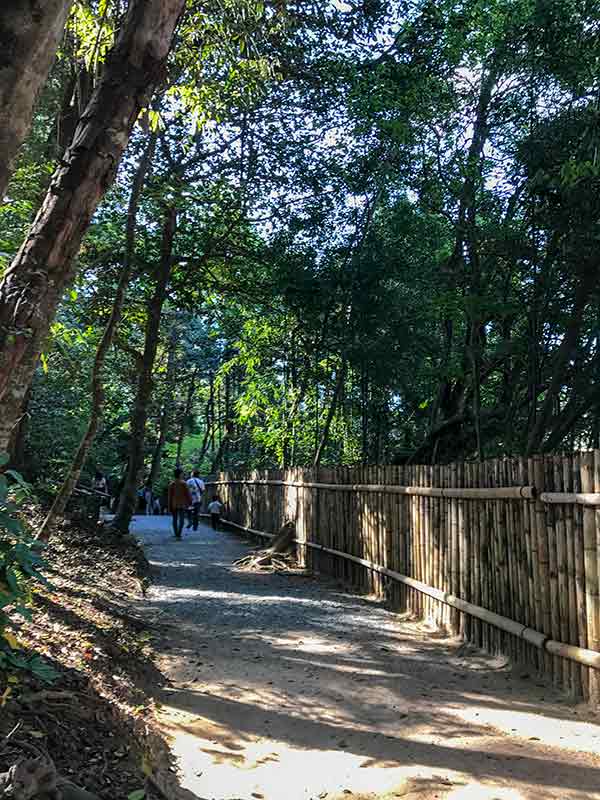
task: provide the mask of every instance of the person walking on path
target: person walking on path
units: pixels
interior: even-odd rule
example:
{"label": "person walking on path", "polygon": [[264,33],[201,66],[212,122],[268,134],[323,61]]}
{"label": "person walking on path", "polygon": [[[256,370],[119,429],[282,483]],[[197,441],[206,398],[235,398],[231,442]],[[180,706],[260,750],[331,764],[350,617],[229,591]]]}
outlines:
{"label": "person walking on path", "polygon": [[208,511],[210,514],[211,520],[211,524],[214,531],[218,531],[219,527],[220,518],[224,508],[223,504],[219,501],[218,496],[214,495],[212,501],[208,506]]}
{"label": "person walking on path", "polygon": [[145,511],[146,515],[153,515],[153,492],[151,482],[147,481],[144,486],[143,492],[144,492]]}
{"label": "person walking on path", "polygon": [[192,476],[186,481],[192,497],[192,509],[191,518],[187,527],[192,527],[194,531],[198,531],[199,517],[205,485],[198,470],[193,470]]}
{"label": "person walking on path", "polygon": [[186,509],[191,505],[192,501],[191,493],[185,480],[182,479],[182,470],[178,467],[174,472],[174,480],[169,484],[168,495],[168,508],[172,515],[173,523],[173,528],[176,539],[181,539],[185,518]]}

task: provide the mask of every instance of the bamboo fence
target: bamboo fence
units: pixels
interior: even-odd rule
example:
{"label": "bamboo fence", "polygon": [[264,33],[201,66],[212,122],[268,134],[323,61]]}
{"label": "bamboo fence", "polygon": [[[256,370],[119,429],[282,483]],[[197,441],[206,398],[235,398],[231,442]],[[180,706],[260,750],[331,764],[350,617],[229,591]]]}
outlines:
{"label": "bamboo fence", "polygon": [[267,538],[277,532],[285,520],[295,520],[299,562],[311,571],[333,575],[366,593],[386,599],[392,607],[428,621],[494,654],[503,654],[550,676],[558,687],[600,706],[600,451],[530,458],[502,459],[437,466],[371,466],[222,473],[209,483],[226,506],[226,518],[237,527]]}

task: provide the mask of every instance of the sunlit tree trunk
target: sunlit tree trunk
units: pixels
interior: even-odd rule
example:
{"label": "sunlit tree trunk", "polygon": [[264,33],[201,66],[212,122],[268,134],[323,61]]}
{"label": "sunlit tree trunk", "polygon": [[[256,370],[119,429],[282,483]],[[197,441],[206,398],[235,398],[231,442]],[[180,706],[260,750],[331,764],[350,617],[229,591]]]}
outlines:
{"label": "sunlit tree trunk", "polygon": [[175,27],[186,0],[131,0],[117,43],[109,55],[102,76],[78,125],[73,138],[26,239],[0,283],[0,450],[5,450],[31,380],[44,342],[65,289],[71,282],[75,273],[75,260],[83,237],[98,204],[113,181],[132,129],[141,109],[147,106],[155,90],[164,81],[166,60],[172,43]]}

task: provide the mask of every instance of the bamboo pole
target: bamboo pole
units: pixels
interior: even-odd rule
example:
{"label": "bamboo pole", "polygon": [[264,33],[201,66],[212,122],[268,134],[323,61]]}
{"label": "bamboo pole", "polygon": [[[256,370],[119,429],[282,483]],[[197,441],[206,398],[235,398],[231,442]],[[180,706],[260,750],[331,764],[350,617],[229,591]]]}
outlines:
{"label": "bamboo pole", "polygon": [[[450,553],[450,590],[453,595],[458,593],[459,587],[458,561],[459,557],[458,526],[458,501],[452,493],[448,491],[447,496],[451,498],[450,503],[451,526],[450,531],[451,538]],[[451,611],[450,620],[451,634],[456,635],[459,629],[459,615],[455,611]],[[457,484],[457,466],[455,462],[450,465],[450,485],[451,489],[455,488]]]}
{"label": "bamboo pole", "polygon": [[[575,553],[575,538],[576,532],[574,522],[573,506],[565,505],[565,532],[567,548],[567,556],[569,623],[569,636],[567,641],[571,644],[579,643],[577,616],[577,595]],[[562,460],[562,488],[569,493],[573,485],[572,464],[572,459],[570,455],[565,455]],[[583,695],[580,666],[575,662],[571,662],[571,694],[574,699]]]}
{"label": "bamboo pole", "polygon": [[[554,517],[556,544],[557,575],[558,593],[557,599],[559,623],[559,634],[556,638],[565,643],[570,643],[569,617],[568,555],[565,522],[565,505],[555,505],[554,510]],[[562,458],[554,456],[552,460],[554,477],[554,488],[558,490],[562,489]],[[565,691],[570,692],[572,683],[570,665],[566,662],[562,662],[562,684]]]}
{"label": "bamboo pole", "polygon": [[[441,589],[440,568],[440,561],[441,553],[440,546],[442,533],[441,528],[440,509],[441,499],[435,497],[431,499],[432,513],[432,530],[433,542],[432,565],[433,580],[432,585]],[[434,623],[437,628],[441,628],[443,624],[442,612],[443,606],[436,602],[434,613]],[[440,485],[440,469],[437,465],[432,467],[431,474],[431,485]]]}
{"label": "bamboo pole", "polygon": [[[459,596],[466,599],[467,593],[468,544],[465,515],[465,504],[464,499],[459,498],[457,502],[458,522],[458,535],[459,557],[458,563],[459,571]],[[467,616],[462,613],[459,617],[459,635],[464,641],[468,640],[470,631]],[[460,485],[464,485],[465,481],[465,464],[459,463],[457,469],[457,480]]]}
{"label": "bamboo pole", "polygon": [[[309,488],[327,489],[332,491],[373,493],[386,492],[397,494],[433,497],[452,497],[462,499],[480,500],[485,498],[504,499],[533,499],[536,495],[536,486],[491,487],[487,489],[463,487],[432,487],[419,485],[401,486],[392,486],[383,484],[369,483],[340,484],[319,482],[308,482],[304,485]],[[230,483],[253,483],[259,485],[282,485],[285,481],[268,479],[254,480],[239,479],[234,481],[228,480],[222,480],[207,482],[207,486]],[[586,496],[582,495],[582,504],[599,504],[591,502],[591,498],[596,498],[595,493]],[[292,480],[288,485],[295,485]]]}
{"label": "bamboo pole", "polygon": [[[473,536],[472,559],[472,595],[471,600],[474,604],[482,606],[482,578],[483,572],[481,538],[481,525],[483,506],[482,500],[473,505],[472,518]],[[473,623],[473,641],[479,647],[483,646],[483,626],[480,619],[476,618]],[[471,467],[471,480],[473,487],[479,484],[479,463],[474,463]]]}
{"label": "bamboo pole", "polygon": [[540,502],[551,504],[575,504],[583,506],[600,507],[600,493],[550,492],[542,492],[539,496]]}
{"label": "bamboo pole", "polygon": [[[585,582],[585,592],[588,647],[593,650],[598,650],[600,646],[600,608],[598,584],[598,556],[596,536],[596,514],[592,508],[584,507],[583,512],[583,527]],[[582,490],[585,494],[594,490],[594,452],[586,452],[581,455],[580,469]],[[594,671],[589,677],[589,699],[594,704],[600,703],[600,675]]]}
{"label": "bamboo pole", "polygon": [[[518,557],[516,550],[516,538],[514,534],[513,501],[506,501],[504,505],[504,513],[506,524],[507,546],[508,594],[507,616],[518,621],[521,620],[522,615],[519,605],[519,585],[517,565]],[[516,663],[523,659],[520,649],[520,640],[510,637],[508,641],[511,657]],[[513,480],[512,469],[513,465],[511,459],[504,459],[502,463],[503,483],[511,484]]]}
{"label": "bamboo pole", "polygon": [[[551,637],[556,640],[560,640],[560,608],[558,594],[559,590],[558,575],[557,542],[557,533],[555,516],[556,506],[545,505],[546,530],[548,545],[548,562],[550,589]],[[553,458],[549,456],[544,458],[544,464],[545,486],[549,487],[554,485]],[[555,685],[559,687],[563,685],[563,662],[556,656],[553,660],[553,680]]]}
{"label": "bamboo pole", "polygon": [[[524,586],[524,614],[523,621],[530,627],[535,627],[535,597],[533,573],[532,536],[530,507],[532,502],[523,505],[521,510],[522,514],[522,522],[524,561],[523,568],[525,585]],[[527,460],[521,457],[519,460],[519,480],[529,480],[528,469],[528,464]],[[533,654],[528,647],[528,660],[537,668],[537,659],[534,653]]]}
{"label": "bamboo pole", "polygon": [[[583,508],[579,506],[573,506],[575,531],[574,536],[576,583],[578,640],[581,648],[588,649],[588,636],[586,612],[585,575],[584,537],[583,528]],[[581,453],[573,453],[572,475],[573,487],[576,493],[581,490],[581,470],[580,466],[581,458]],[[585,700],[589,699],[589,670],[583,665],[581,669],[582,694]]]}
{"label": "bamboo pole", "polygon": [[[538,551],[539,588],[541,593],[539,598],[542,624],[542,630],[547,636],[551,636],[552,626],[549,566],[548,539],[545,518],[545,509],[541,501],[536,501],[536,524]],[[542,457],[536,456],[533,460],[535,486],[540,487],[544,485],[544,462]],[[544,666],[547,673],[552,677],[553,671],[552,659],[546,655],[544,659]]]}

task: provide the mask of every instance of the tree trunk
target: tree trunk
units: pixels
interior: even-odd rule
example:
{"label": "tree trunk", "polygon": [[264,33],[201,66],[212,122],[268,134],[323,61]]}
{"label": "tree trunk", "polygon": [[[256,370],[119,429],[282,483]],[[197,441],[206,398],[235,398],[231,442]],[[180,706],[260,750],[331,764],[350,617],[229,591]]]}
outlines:
{"label": "tree trunk", "polygon": [[62,36],[72,0],[45,0],[39,3],[28,0],[4,0],[0,6],[0,203],[4,197],[12,169],[13,162],[30,128],[35,100],[46,81]]}
{"label": "tree trunk", "polygon": [[38,539],[45,541],[49,539],[51,525],[56,517],[63,513],[77,483],[94,441],[103,411],[104,403],[103,370],[107,354],[112,344],[121,316],[127,287],[131,277],[135,244],[135,233],[138,207],[146,175],[151,164],[155,148],[157,135],[151,134],[135,174],[129,202],[126,227],[126,239],[124,260],[115,295],[112,310],[96,352],[91,379],[91,409],[87,428],[80,442],[64,481],[37,536]]}
{"label": "tree trunk", "polygon": [[565,334],[553,360],[552,377],[527,444],[527,455],[530,456],[540,451],[547,431],[548,424],[552,416],[553,404],[564,382],[566,368],[577,342],[584,314],[598,281],[597,265],[587,265],[582,271],[576,288],[572,315]]}
{"label": "tree trunk", "polygon": [[169,425],[173,403],[173,394],[176,372],[176,354],[179,332],[178,324],[175,322],[170,332],[165,384],[166,394],[160,418],[159,429],[159,435],[152,461],[149,482],[153,487],[156,483],[160,469],[162,453],[165,445],[167,433]]}
{"label": "tree trunk", "polygon": [[112,524],[114,528],[125,534],[129,529],[130,522],[135,510],[137,498],[137,489],[144,463],[144,452],[145,432],[148,413],[148,408],[153,386],[152,375],[158,346],[162,308],[166,298],[171,266],[173,243],[176,227],[176,210],[168,208],[165,215],[161,248],[161,258],[157,272],[155,289],[148,306],[148,317],[146,327],[143,360],[138,379],[138,384],[131,422],[131,436],[129,450],[129,462],[124,485],[115,517]]}
{"label": "tree trunk", "polygon": [[196,385],[196,380],[198,372],[198,368],[196,368],[193,373],[189,384],[184,408],[180,423],[180,427],[177,442],[176,461],[177,466],[180,466],[182,449],[185,436],[185,429],[186,421],[191,411]]}
{"label": "tree trunk", "polygon": [[41,348],[49,330],[64,291],[74,277],[76,256],[95,209],[113,181],[132,129],[141,109],[147,106],[155,90],[164,79],[166,61],[172,43],[175,26],[184,7],[185,0],[131,0],[121,33],[107,60],[102,77],[78,125],[71,145],[65,155],[26,239],[0,284],[0,451],[6,449],[10,431],[18,414],[35,369]]}
{"label": "tree trunk", "polygon": [[346,369],[346,364],[344,360],[340,367],[334,391],[328,411],[327,416],[315,454],[313,461],[313,468],[319,467],[324,449],[327,443],[331,426],[337,409],[338,400],[341,394],[344,382]]}

